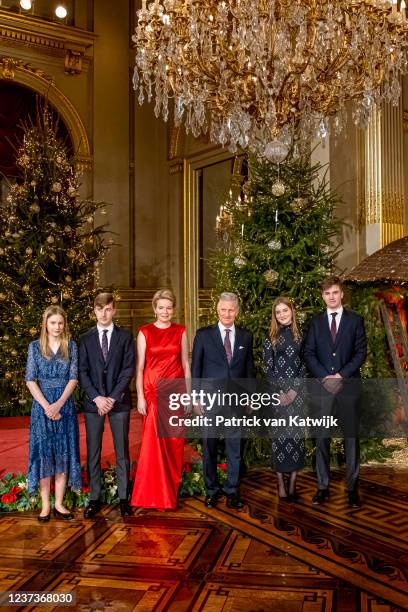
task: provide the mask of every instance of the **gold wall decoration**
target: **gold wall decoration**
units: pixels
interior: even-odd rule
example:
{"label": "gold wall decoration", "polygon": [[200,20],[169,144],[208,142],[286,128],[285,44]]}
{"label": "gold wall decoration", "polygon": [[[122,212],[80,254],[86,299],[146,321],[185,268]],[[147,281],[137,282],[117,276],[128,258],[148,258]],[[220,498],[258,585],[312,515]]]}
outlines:
{"label": "gold wall decoration", "polygon": [[7,45],[29,47],[40,49],[42,53],[58,57],[65,57],[64,69],[67,74],[79,74],[83,68],[83,61],[92,62],[92,57],[86,54],[92,47],[97,37],[94,33],[57,23],[49,22],[24,15],[2,12],[0,16],[0,40],[2,45]]}
{"label": "gold wall decoration", "polygon": [[59,113],[65,124],[71,137],[75,153],[75,162],[79,171],[85,171],[92,168],[92,158],[90,144],[85,127],[76,109],[72,103],[55,84],[51,76],[47,75],[44,71],[40,70],[21,60],[11,57],[0,56],[0,78],[12,80],[25,86],[37,92],[49,100]]}
{"label": "gold wall decoration", "polygon": [[385,105],[380,109],[375,108],[367,128],[360,138],[360,190],[359,214],[360,230],[366,226],[378,224],[379,240],[380,247],[384,247],[388,243],[404,236],[406,232],[404,180],[403,145],[403,129],[404,121],[401,100],[397,106]]}

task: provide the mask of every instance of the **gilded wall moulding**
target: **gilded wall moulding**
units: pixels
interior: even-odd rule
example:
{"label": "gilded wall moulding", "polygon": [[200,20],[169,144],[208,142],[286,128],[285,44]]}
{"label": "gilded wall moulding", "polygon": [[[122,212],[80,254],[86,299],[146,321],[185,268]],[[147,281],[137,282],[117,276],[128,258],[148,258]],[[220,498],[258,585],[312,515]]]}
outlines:
{"label": "gilded wall moulding", "polygon": [[408,131],[408,110],[403,110],[403,127],[404,131]]}
{"label": "gilded wall moulding", "polygon": [[46,98],[50,103],[57,110],[65,124],[71,137],[75,153],[75,161],[79,170],[83,171],[92,169],[92,158],[89,140],[84,124],[76,109],[72,103],[61,90],[57,88],[51,76],[42,71],[19,59],[11,57],[0,56],[0,79],[12,80],[29,88],[35,91]]}
{"label": "gilded wall moulding", "polygon": [[92,62],[92,56],[87,53],[97,37],[94,33],[71,27],[32,18],[25,15],[18,15],[7,13],[0,13],[0,42],[3,44],[36,48],[46,54],[58,57],[64,57],[64,70],[67,74],[74,75],[82,73],[83,61]]}

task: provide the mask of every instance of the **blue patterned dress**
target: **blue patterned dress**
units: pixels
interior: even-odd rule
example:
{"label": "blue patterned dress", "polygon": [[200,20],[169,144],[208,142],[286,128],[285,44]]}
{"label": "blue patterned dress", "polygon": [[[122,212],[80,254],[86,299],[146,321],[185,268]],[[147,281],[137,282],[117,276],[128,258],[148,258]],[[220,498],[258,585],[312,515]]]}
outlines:
{"label": "blue patterned dress", "polygon": [[[28,478],[28,490],[31,495],[37,495],[38,491],[39,480],[63,472],[67,474],[67,485],[77,492],[81,489],[81,473],[79,447],[79,431],[76,411],[72,395],[63,406],[60,412],[62,418],[58,420],[52,420],[48,418],[40,404],[33,398],[30,425],[29,457]],[[49,404],[57,401],[61,396],[69,380],[78,380],[78,350],[75,342],[69,341],[69,359],[65,361],[59,351],[47,360],[41,353],[39,341],[35,340],[29,344],[25,381],[36,381]]]}

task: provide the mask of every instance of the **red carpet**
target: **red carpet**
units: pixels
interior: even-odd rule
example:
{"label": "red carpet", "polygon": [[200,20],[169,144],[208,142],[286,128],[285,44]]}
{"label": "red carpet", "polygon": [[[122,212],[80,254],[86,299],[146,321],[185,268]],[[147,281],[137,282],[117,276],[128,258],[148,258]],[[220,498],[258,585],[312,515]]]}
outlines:
{"label": "red carpet", "polygon": [[[0,476],[9,472],[26,472],[28,465],[29,416],[23,417],[6,417],[0,418]],[[140,447],[142,419],[134,409],[131,414],[130,427],[130,455],[131,461],[135,460],[139,453]],[[102,463],[104,467],[110,464],[115,464],[115,456],[111,434],[108,420],[106,418],[102,452]],[[86,440],[84,419],[83,414],[79,414],[80,444],[81,464],[85,466],[86,460]],[[191,461],[192,449],[187,445],[185,448],[185,461]]]}

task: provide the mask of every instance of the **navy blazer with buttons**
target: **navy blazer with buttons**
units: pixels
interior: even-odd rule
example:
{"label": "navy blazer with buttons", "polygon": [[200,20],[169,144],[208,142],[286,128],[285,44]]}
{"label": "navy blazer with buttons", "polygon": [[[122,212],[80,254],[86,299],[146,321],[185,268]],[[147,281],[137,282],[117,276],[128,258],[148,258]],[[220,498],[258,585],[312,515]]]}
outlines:
{"label": "navy blazer with buttons", "polygon": [[307,367],[314,378],[322,378],[339,373],[344,378],[360,378],[360,369],[365,360],[367,352],[367,343],[363,318],[355,312],[344,308],[335,340],[332,339],[326,310],[313,318],[308,331],[304,348],[304,359]]}
{"label": "navy blazer with buttons", "polygon": [[229,379],[252,378],[254,375],[253,352],[253,337],[251,332],[235,325],[235,337],[233,355],[229,365],[228,362],[222,339],[221,333],[218,324],[198,329],[194,341],[192,355],[192,379],[199,379],[207,378],[212,379]]}
{"label": "navy blazer with buttons", "polygon": [[97,406],[93,400],[98,396],[110,397],[116,400],[112,410],[118,412],[129,411],[131,407],[130,383],[135,373],[135,349],[133,337],[130,332],[115,325],[113,329],[106,362],[104,361],[97,327],[92,328],[81,336],[79,350],[79,381],[86,395],[84,406],[85,412],[97,412]]}

